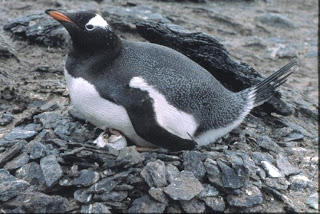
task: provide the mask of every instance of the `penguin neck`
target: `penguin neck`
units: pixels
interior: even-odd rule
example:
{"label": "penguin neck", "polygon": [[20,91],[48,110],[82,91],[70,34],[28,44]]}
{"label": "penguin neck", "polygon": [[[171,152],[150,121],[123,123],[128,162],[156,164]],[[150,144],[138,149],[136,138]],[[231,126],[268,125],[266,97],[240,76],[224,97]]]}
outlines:
{"label": "penguin neck", "polygon": [[94,42],[91,45],[87,44],[79,43],[74,41],[72,45],[72,47],[69,53],[69,56],[75,56],[73,57],[84,56],[102,56],[110,60],[116,57],[120,52],[122,48],[122,42],[120,38],[118,36],[114,35],[110,40],[110,38],[105,40]]}

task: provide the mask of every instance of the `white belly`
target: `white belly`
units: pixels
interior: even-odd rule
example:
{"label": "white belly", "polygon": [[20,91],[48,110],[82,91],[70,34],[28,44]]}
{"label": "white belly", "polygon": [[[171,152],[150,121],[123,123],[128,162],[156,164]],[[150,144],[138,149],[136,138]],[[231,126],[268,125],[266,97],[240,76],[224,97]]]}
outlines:
{"label": "white belly", "polygon": [[64,72],[67,84],[67,85],[72,103],[77,110],[90,122],[99,128],[104,130],[107,128],[113,128],[122,132],[122,133],[136,144],[140,146],[152,146],[152,145],[138,136],[134,129],[127,112],[124,107],[111,102],[101,97],[98,92],[93,85],[81,77],[75,78],[68,74],[66,68]]}

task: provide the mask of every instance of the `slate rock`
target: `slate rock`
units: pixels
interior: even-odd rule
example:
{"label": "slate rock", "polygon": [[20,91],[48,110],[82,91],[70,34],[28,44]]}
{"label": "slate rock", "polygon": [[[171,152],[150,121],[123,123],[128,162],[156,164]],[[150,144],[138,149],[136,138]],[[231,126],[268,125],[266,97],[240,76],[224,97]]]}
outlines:
{"label": "slate rock", "polygon": [[126,191],[113,191],[109,192],[105,192],[101,194],[95,194],[93,198],[94,201],[122,201],[128,197],[128,192]]}
{"label": "slate rock", "polygon": [[29,155],[31,160],[36,159],[38,159],[44,157],[46,154],[46,146],[41,143],[37,141],[35,142],[34,142],[30,150],[31,150],[30,155]]}
{"label": "slate rock", "polygon": [[166,207],[166,205],[162,203],[158,202],[155,201],[150,198],[150,196],[146,195],[144,196],[143,196],[134,200],[131,207],[128,209],[128,213],[163,213]]}
{"label": "slate rock", "polygon": [[131,146],[129,147],[125,147],[125,148],[120,150],[118,157],[116,159],[116,166],[122,166],[125,168],[127,168],[135,165],[142,162],[144,159],[144,158],[141,154],[136,151],[135,146]]}
{"label": "slate rock", "polygon": [[134,186],[126,184],[120,184],[116,186],[114,190],[119,191],[129,191],[135,188],[134,187]]}
{"label": "slate rock", "polygon": [[230,206],[243,207],[251,207],[260,204],[262,204],[263,201],[262,194],[259,189],[255,186],[249,186],[239,195],[228,195],[227,197],[227,201]]}
{"label": "slate rock", "polygon": [[291,132],[293,133],[291,133],[286,137],[283,139],[285,142],[298,141],[303,141],[304,139],[304,135],[303,135],[299,133]]}
{"label": "slate rock", "polygon": [[18,179],[10,174],[6,169],[0,169],[0,201],[7,201],[12,198],[16,196],[26,189],[29,185],[29,183],[23,180]]}
{"label": "slate rock", "polygon": [[16,157],[12,160],[6,163],[4,167],[6,169],[10,171],[13,170],[15,170],[28,163],[29,161],[29,157],[26,153],[22,153]]}
{"label": "slate rock", "polygon": [[279,178],[266,178],[264,181],[265,184],[270,187],[276,190],[284,190],[288,189],[289,183],[285,178],[281,177]]}
{"label": "slate rock", "polygon": [[18,141],[18,142],[14,144],[11,148],[7,148],[6,151],[0,154],[0,166],[4,165],[6,162],[10,160],[14,157],[20,153],[23,147],[26,143],[26,141]]}
{"label": "slate rock", "polygon": [[172,199],[177,200],[189,200],[200,194],[203,189],[204,189],[201,183],[195,177],[192,172],[186,171],[182,171],[179,176],[172,181],[171,184],[166,187],[164,187],[164,192],[169,195]]}
{"label": "slate rock", "polygon": [[12,201],[16,204],[19,204],[24,212],[22,213],[65,213],[73,209],[73,207],[72,207],[67,199],[58,195],[50,195],[50,196],[40,192],[29,192],[31,193],[26,193],[19,195],[15,201]]}
{"label": "slate rock", "polygon": [[[16,56],[16,52],[11,45],[7,42],[5,38],[0,34],[0,56],[10,57],[12,56]],[[0,126],[1,124],[1,123],[0,121]],[[0,120],[1,121],[1,118]]]}
{"label": "slate rock", "polygon": [[181,206],[186,213],[202,213],[204,212],[206,208],[205,207],[205,203],[200,201],[196,198],[195,198],[188,201],[184,201],[184,200],[179,201]]}
{"label": "slate rock", "polygon": [[136,27],[135,24],[142,21],[148,21],[164,23],[170,23],[170,22],[165,16],[160,13],[155,9],[154,8],[142,5],[138,5],[131,7],[125,7],[113,6],[109,5],[109,6],[102,8],[101,11],[102,15],[115,29],[127,31],[134,31]]}
{"label": "slate rock", "polygon": [[[53,111],[57,109],[58,107],[59,109],[59,105],[54,101],[50,102],[49,102],[45,104],[40,107],[40,110],[45,111]],[[41,69],[39,67],[38,66],[37,70]],[[51,66],[47,66],[50,67],[47,69],[51,68]],[[63,73],[62,71],[61,73]]]}
{"label": "slate rock", "polygon": [[316,210],[320,209],[319,208],[319,196],[317,192],[312,194],[307,198],[306,203],[307,204],[312,208]]}
{"label": "slate rock", "polygon": [[166,213],[182,213],[184,212],[180,206],[178,205],[180,204],[170,204],[166,210]]}
{"label": "slate rock", "polygon": [[287,127],[284,127],[276,129],[272,134],[272,137],[278,140],[282,139],[282,138],[287,136],[294,130],[291,128]]}
{"label": "slate rock", "polygon": [[282,148],[277,144],[269,137],[265,135],[261,136],[260,135],[257,139],[258,145],[262,148],[267,150],[270,151],[276,152],[276,153],[284,151],[283,150],[283,148]]}
{"label": "slate rock", "polygon": [[23,166],[19,169],[16,171],[15,176],[26,181],[32,185],[41,185],[45,184],[45,179],[39,164],[35,162],[31,162]]}
{"label": "slate rock", "polygon": [[43,157],[40,161],[40,166],[44,176],[46,182],[46,186],[51,187],[56,184],[63,174],[63,172],[55,156],[54,155],[50,155],[50,156]]}
{"label": "slate rock", "polygon": [[286,176],[292,175],[295,174],[299,174],[301,172],[298,168],[294,166],[289,162],[284,154],[281,153],[277,155],[276,164],[277,164],[277,168]]}
{"label": "slate rock", "polygon": [[111,212],[108,207],[101,203],[96,202],[96,203],[91,204],[89,205],[85,205],[81,206],[81,210],[80,213],[85,213],[89,214],[94,213],[111,213]]}
{"label": "slate rock", "polygon": [[18,140],[29,140],[33,138],[33,137],[37,135],[40,130],[37,129],[37,127],[31,124],[27,125],[24,125],[16,127],[15,128],[11,130],[11,132],[3,136],[4,139],[9,141]]}
{"label": "slate rock", "polygon": [[4,26],[4,30],[10,31],[11,32],[19,37],[29,40],[29,41],[47,46],[66,47],[70,41],[70,37],[65,29],[57,22],[51,19],[44,13],[40,13],[38,14],[33,14],[22,16],[12,20]]}
{"label": "slate rock", "polygon": [[[141,22],[136,25],[138,33],[147,40],[151,42],[169,47],[185,55],[206,69],[221,83],[227,88],[232,91],[239,91],[254,85],[263,80],[261,75],[251,67],[244,63],[240,63],[232,60],[224,46],[216,39],[210,35],[201,32],[189,31],[177,25],[148,22]],[[268,113],[275,112],[281,115],[287,116],[294,113],[294,109],[283,100],[281,98],[280,93],[276,93],[275,95],[261,106],[256,109],[255,111]]]}
{"label": "slate rock", "polygon": [[207,176],[210,182],[216,186],[219,187],[223,188],[224,186],[222,179],[222,175],[220,170],[216,161],[214,161],[210,158],[207,158],[204,163],[205,168],[207,173]]}
{"label": "slate rock", "polygon": [[100,177],[98,173],[90,169],[83,169],[85,170],[81,170],[79,176],[72,181],[73,185],[78,186],[90,186],[98,181]]}
{"label": "slate rock", "polygon": [[180,175],[180,173],[179,169],[175,166],[171,164],[167,164],[169,165],[166,165],[166,171],[165,176],[166,174],[166,179],[169,184],[176,178]]}
{"label": "slate rock", "polygon": [[149,187],[163,187],[168,185],[166,179],[165,172],[166,174],[166,168],[164,162],[160,161],[162,160],[158,160],[156,161],[147,163],[147,164],[143,169],[141,172],[141,175],[145,180]]}
{"label": "slate rock", "polygon": [[219,191],[214,187],[212,185],[208,184],[204,183],[206,184],[203,184],[204,190],[200,193],[198,197],[203,200],[207,197],[211,197],[219,195]]}
{"label": "slate rock", "polygon": [[168,205],[169,201],[167,197],[164,193],[162,188],[157,188],[151,187],[148,192],[152,198],[164,204]]}
{"label": "slate rock", "polygon": [[215,212],[222,212],[224,211],[226,206],[223,197],[219,196],[214,196],[216,197],[206,197],[204,200],[205,204],[209,207]]}
{"label": "slate rock", "polygon": [[234,169],[230,167],[221,161],[219,159],[217,162],[219,167],[221,170],[222,179],[224,187],[227,188],[237,189],[243,187],[244,185],[244,181],[243,177],[238,176],[234,170]]}
{"label": "slate rock", "polygon": [[[2,114],[0,118],[0,126],[5,126],[9,124],[13,121],[14,117],[11,113],[4,113],[6,114]],[[1,49],[0,51],[1,53]]]}
{"label": "slate rock", "polygon": [[296,191],[303,191],[305,188],[312,187],[312,181],[305,176],[300,174],[299,175],[295,175],[290,177],[289,182],[290,180],[290,189]]}
{"label": "slate rock", "polygon": [[183,165],[185,170],[193,172],[194,176],[200,180],[204,178],[206,171],[203,163],[204,159],[205,161],[206,155],[200,152],[196,151],[187,151],[183,153],[183,161],[184,159]]}
{"label": "slate rock", "polygon": [[87,189],[77,189],[74,193],[74,199],[82,203],[86,203],[90,202],[92,198],[92,195],[93,194],[89,193]]}
{"label": "slate rock", "polygon": [[273,159],[271,155],[267,153],[256,152],[252,152],[251,155],[252,159],[256,164],[261,165],[262,160],[263,161],[266,161],[270,163],[274,162],[273,161]]}
{"label": "slate rock", "polygon": [[274,178],[283,177],[283,175],[275,166],[271,164],[267,161],[261,161],[262,166],[266,172],[267,172],[270,177]]}
{"label": "slate rock", "polygon": [[93,193],[101,193],[105,192],[107,193],[114,189],[116,186],[116,185],[120,183],[120,181],[115,179],[113,178],[115,177],[106,177],[108,178],[104,178],[99,181],[91,186],[88,190],[88,192]]}
{"label": "slate rock", "polygon": [[293,29],[295,28],[295,26],[289,19],[284,16],[280,14],[271,13],[268,13],[261,15],[255,18],[255,20],[267,25],[270,26],[278,28]]}

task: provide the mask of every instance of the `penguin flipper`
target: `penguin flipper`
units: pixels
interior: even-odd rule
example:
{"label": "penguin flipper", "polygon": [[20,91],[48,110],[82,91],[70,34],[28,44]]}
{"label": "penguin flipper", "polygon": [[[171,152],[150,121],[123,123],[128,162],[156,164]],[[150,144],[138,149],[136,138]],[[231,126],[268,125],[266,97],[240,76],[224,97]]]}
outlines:
{"label": "penguin flipper", "polygon": [[128,99],[123,103],[120,104],[125,107],[130,119],[133,126],[136,132],[140,137],[149,142],[160,147],[167,148],[167,149],[176,151],[181,150],[189,150],[195,148],[196,144],[193,140],[183,139],[169,132],[158,124],[156,120],[155,112],[153,106],[153,101],[148,95],[148,93],[136,89],[132,89],[130,95],[131,99]]}

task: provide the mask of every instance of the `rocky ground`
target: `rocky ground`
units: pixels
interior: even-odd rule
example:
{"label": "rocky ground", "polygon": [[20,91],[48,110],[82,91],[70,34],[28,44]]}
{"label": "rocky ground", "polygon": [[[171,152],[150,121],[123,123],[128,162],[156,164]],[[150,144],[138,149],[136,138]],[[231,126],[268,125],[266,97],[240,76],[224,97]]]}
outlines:
{"label": "rocky ground", "polygon": [[[153,0],[119,1],[106,0],[100,1],[31,0],[23,1],[12,0],[0,2],[0,192],[0,213],[58,212],[105,213],[111,212],[148,213],[181,213],[209,213],[214,211],[239,212],[318,212],[318,97],[317,52],[318,2],[293,0],[217,1],[157,1]],[[240,81],[243,86],[249,83],[244,79],[227,80],[215,69],[209,69],[214,61],[210,52],[201,51],[223,44],[236,66],[233,71],[250,71],[248,79],[254,82],[259,76],[255,70],[265,77],[296,57],[299,62],[292,75],[274,100],[250,114],[241,126],[208,147],[174,153],[163,150],[155,152],[137,152],[134,146],[129,146],[119,151],[109,148],[99,149],[91,143],[102,132],[83,119],[71,105],[65,85],[63,74],[63,62],[67,53],[70,40],[65,30],[42,12],[49,8],[59,8],[69,10],[87,9],[99,11],[124,39],[154,42],[170,46],[182,52],[209,70],[230,89],[239,90],[233,82]],[[207,33],[198,35],[195,31]]]}

